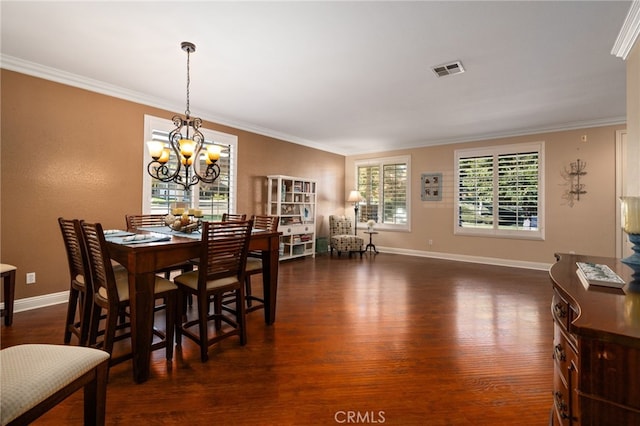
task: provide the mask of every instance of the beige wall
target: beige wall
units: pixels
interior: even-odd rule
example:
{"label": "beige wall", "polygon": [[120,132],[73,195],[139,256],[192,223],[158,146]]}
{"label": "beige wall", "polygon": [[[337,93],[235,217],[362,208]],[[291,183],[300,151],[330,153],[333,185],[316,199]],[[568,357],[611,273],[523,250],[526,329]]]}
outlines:
{"label": "beige wall", "polygon": [[[411,206],[411,232],[381,232],[376,238],[376,245],[401,249],[436,252],[456,255],[475,256],[551,264],[554,260],[553,253],[573,251],[592,255],[615,256],[615,210],[617,201],[615,197],[615,132],[625,126],[602,127],[492,140],[471,143],[439,146],[397,151],[373,155],[347,156],[346,161],[346,187],[354,187],[355,161],[366,158],[407,154],[411,156],[412,187]],[[528,142],[545,141],[546,237],[544,241],[462,236],[454,236],[453,184],[454,180],[454,149]],[[566,188],[561,172],[578,158],[587,163],[587,175],[581,178],[587,192],[571,207],[563,197]],[[426,172],[443,172],[443,201],[422,202],[420,198],[420,175]],[[584,134],[587,138],[587,143],[580,140]],[[428,246],[428,240],[432,240],[432,246]]]}
{"label": "beige wall", "polygon": [[[354,161],[361,158],[403,154],[412,156],[412,232],[381,232],[374,242],[379,246],[421,251],[548,263],[552,263],[555,251],[569,251],[608,256],[615,256],[615,132],[625,126],[614,126],[398,151],[374,155],[344,157],[212,123],[205,123],[205,127],[238,135],[238,210],[249,214],[261,212],[265,201],[262,188],[267,174],[284,174],[317,179],[319,183],[318,206],[319,236],[327,236],[329,214],[354,213],[343,199],[353,186]],[[17,299],[67,290],[68,274],[64,251],[56,219],[61,216],[102,222],[105,227],[123,227],[125,213],[140,212],[143,144],[143,118],[145,114],[168,118],[174,113],[7,71],[1,70],[2,107],[0,190],[0,259],[18,266]],[[458,148],[541,140],[546,142],[546,240],[541,241],[453,236],[453,151]],[[587,162],[586,193],[572,208],[564,201],[561,171],[577,158]],[[420,175],[424,172],[443,172],[445,194],[442,202],[421,202],[419,195]],[[37,272],[37,284],[25,286],[25,272]],[[587,135],[587,143],[581,142],[581,135]],[[640,101],[636,94],[636,112]]]}
{"label": "beige wall", "polygon": [[[142,188],[143,123],[145,114],[170,118],[173,113],[13,72],[1,70],[1,119],[0,220],[0,259],[18,267],[16,295],[18,299],[68,290],[68,270],[57,219],[60,216],[101,222],[106,228],[123,228],[125,214],[140,212]],[[265,197],[262,190],[267,174],[286,174],[319,180],[318,212],[343,212],[342,200],[335,195],[344,193],[344,157],[259,135],[206,122],[204,127],[238,135],[238,211],[250,214],[264,212]],[[25,272],[37,272],[36,285],[25,286]],[[319,217],[322,222],[320,230],[327,234],[328,218]]]}

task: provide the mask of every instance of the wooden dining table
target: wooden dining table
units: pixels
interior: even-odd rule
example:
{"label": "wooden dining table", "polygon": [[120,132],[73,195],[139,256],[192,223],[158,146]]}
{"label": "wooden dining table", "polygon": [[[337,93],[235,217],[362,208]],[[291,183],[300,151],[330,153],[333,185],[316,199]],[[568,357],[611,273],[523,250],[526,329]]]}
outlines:
{"label": "wooden dining table", "polygon": [[[171,234],[169,240],[144,243],[128,244],[107,239],[110,257],[125,267],[128,271],[133,362],[133,377],[135,382],[141,383],[148,380],[150,369],[152,333],[154,318],[154,292],[155,274],[158,269],[199,257],[201,240],[188,236]],[[278,278],[279,250],[279,232],[257,230],[252,233],[249,250],[262,252],[263,268],[264,312],[266,325],[271,325],[275,322]]]}

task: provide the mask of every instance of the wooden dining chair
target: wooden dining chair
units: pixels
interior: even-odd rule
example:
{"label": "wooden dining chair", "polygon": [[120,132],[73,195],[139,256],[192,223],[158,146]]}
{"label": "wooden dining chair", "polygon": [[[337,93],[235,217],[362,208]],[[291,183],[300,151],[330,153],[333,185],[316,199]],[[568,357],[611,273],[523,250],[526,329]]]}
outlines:
{"label": "wooden dining chair", "polygon": [[247,216],[246,214],[245,214],[224,213],[223,212],[222,221],[222,222],[235,221],[245,221]]}
{"label": "wooden dining chair", "polygon": [[[264,308],[264,299],[253,295],[252,291],[251,280],[251,275],[261,274],[263,270],[262,253],[260,250],[255,252],[250,252],[247,259],[245,281],[245,298],[247,307],[246,308],[247,313],[263,308]],[[271,232],[276,232],[278,227],[279,220],[279,216],[259,215],[254,215],[252,218],[254,222],[253,229]],[[253,302],[258,302],[258,304],[254,304]]]}
{"label": "wooden dining chair", "polygon": [[[81,221],[74,219],[66,219],[59,217],[58,221],[61,231],[67,257],[70,277],[69,296],[63,342],[70,345],[72,334],[78,338],[79,345],[84,346],[88,345],[88,340],[90,327],[91,311],[93,303],[93,287],[89,263],[82,236],[80,225]],[[112,262],[113,269],[117,280],[127,280],[128,273],[125,268]],[[121,324],[126,321],[125,316],[121,315]],[[99,330],[98,335],[102,334],[105,330]]]}
{"label": "wooden dining chair", "polygon": [[[245,214],[223,213],[222,218],[222,222],[237,221],[245,221],[247,215]],[[192,306],[192,295],[188,293],[187,298],[189,306]],[[196,266],[199,262],[199,259],[193,259],[189,261]],[[221,306],[222,300],[218,300],[217,303],[218,308]],[[227,296],[231,299],[233,299],[234,295],[229,293]],[[213,302],[213,300],[210,301]]]}
{"label": "wooden dining chair", "polygon": [[59,216],[58,220],[66,252],[70,277],[69,294],[64,334],[64,344],[70,344],[72,335],[77,336],[80,346],[86,346],[88,340],[91,311],[93,288],[91,284],[91,275],[81,236],[78,232],[79,221],[74,219],[65,219]]}
{"label": "wooden dining chair", "polygon": [[[127,231],[131,232],[135,232],[144,227],[162,227],[166,226],[165,221],[165,215],[159,214],[129,214],[125,216]],[[156,272],[163,274],[166,279],[170,279],[171,273],[176,272],[183,273],[192,271],[194,267],[194,262],[187,261],[160,269]]]}
{"label": "wooden dining chair", "polygon": [[[119,333],[116,337],[116,331],[123,327],[118,327],[117,320],[120,314],[128,308],[130,303],[128,279],[116,279],[111,262],[102,227],[100,223],[89,223],[81,222],[81,232],[90,266],[92,281],[94,289],[93,296],[94,303],[91,318],[91,327],[89,335],[89,345],[102,349],[112,355],[110,361],[111,366],[133,357],[132,351],[114,356],[113,352],[114,342],[131,336],[130,332]],[[177,287],[170,281],[159,276],[155,276],[155,282],[154,295],[156,300],[161,299],[164,305],[166,322],[164,332],[154,328],[153,334],[161,339],[151,345],[151,350],[165,347],[167,360],[173,359],[173,342],[177,296]],[[106,321],[103,342],[97,342],[98,326],[102,310],[106,310]]]}
{"label": "wooden dining chair", "polygon": [[[180,347],[183,335],[197,343],[200,347],[202,363],[208,361],[208,347],[219,341],[235,335],[239,335],[241,345],[246,344],[245,312],[244,305],[244,277],[249,244],[253,221],[216,222],[203,222],[199,267],[197,271],[188,272],[173,278],[180,292],[179,300],[184,300],[187,293],[197,297],[197,318],[187,321],[184,303],[179,303],[176,328],[176,344]],[[221,301],[224,293],[234,292],[236,305],[235,316],[230,316],[224,311],[215,309],[213,314],[209,313],[210,300]],[[208,324],[212,319],[215,324],[215,336],[209,337]],[[197,331],[191,330],[197,327]]]}

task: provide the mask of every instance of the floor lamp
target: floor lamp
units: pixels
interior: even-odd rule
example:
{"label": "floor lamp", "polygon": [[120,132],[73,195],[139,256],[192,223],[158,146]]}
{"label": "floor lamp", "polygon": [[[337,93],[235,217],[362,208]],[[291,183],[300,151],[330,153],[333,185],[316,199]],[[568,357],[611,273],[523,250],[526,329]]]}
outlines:
{"label": "floor lamp", "polygon": [[357,235],[358,212],[359,208],[359,202],[363,200],[358,190],[352,190],[349,195],[347,201],[353,203],[354,207],[355,216],[354,225],[354,235]]}

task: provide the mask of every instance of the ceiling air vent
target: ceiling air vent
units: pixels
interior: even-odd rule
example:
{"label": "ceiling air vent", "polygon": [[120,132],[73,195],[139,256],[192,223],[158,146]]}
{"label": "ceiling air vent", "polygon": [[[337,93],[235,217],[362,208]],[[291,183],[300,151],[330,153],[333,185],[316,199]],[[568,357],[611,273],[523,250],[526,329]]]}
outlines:
{"label": "ceiling air vent", "polygon": [[460,61],[450,63],[436,66],[432,68],[438,77],[463,73],[465,71]]}

